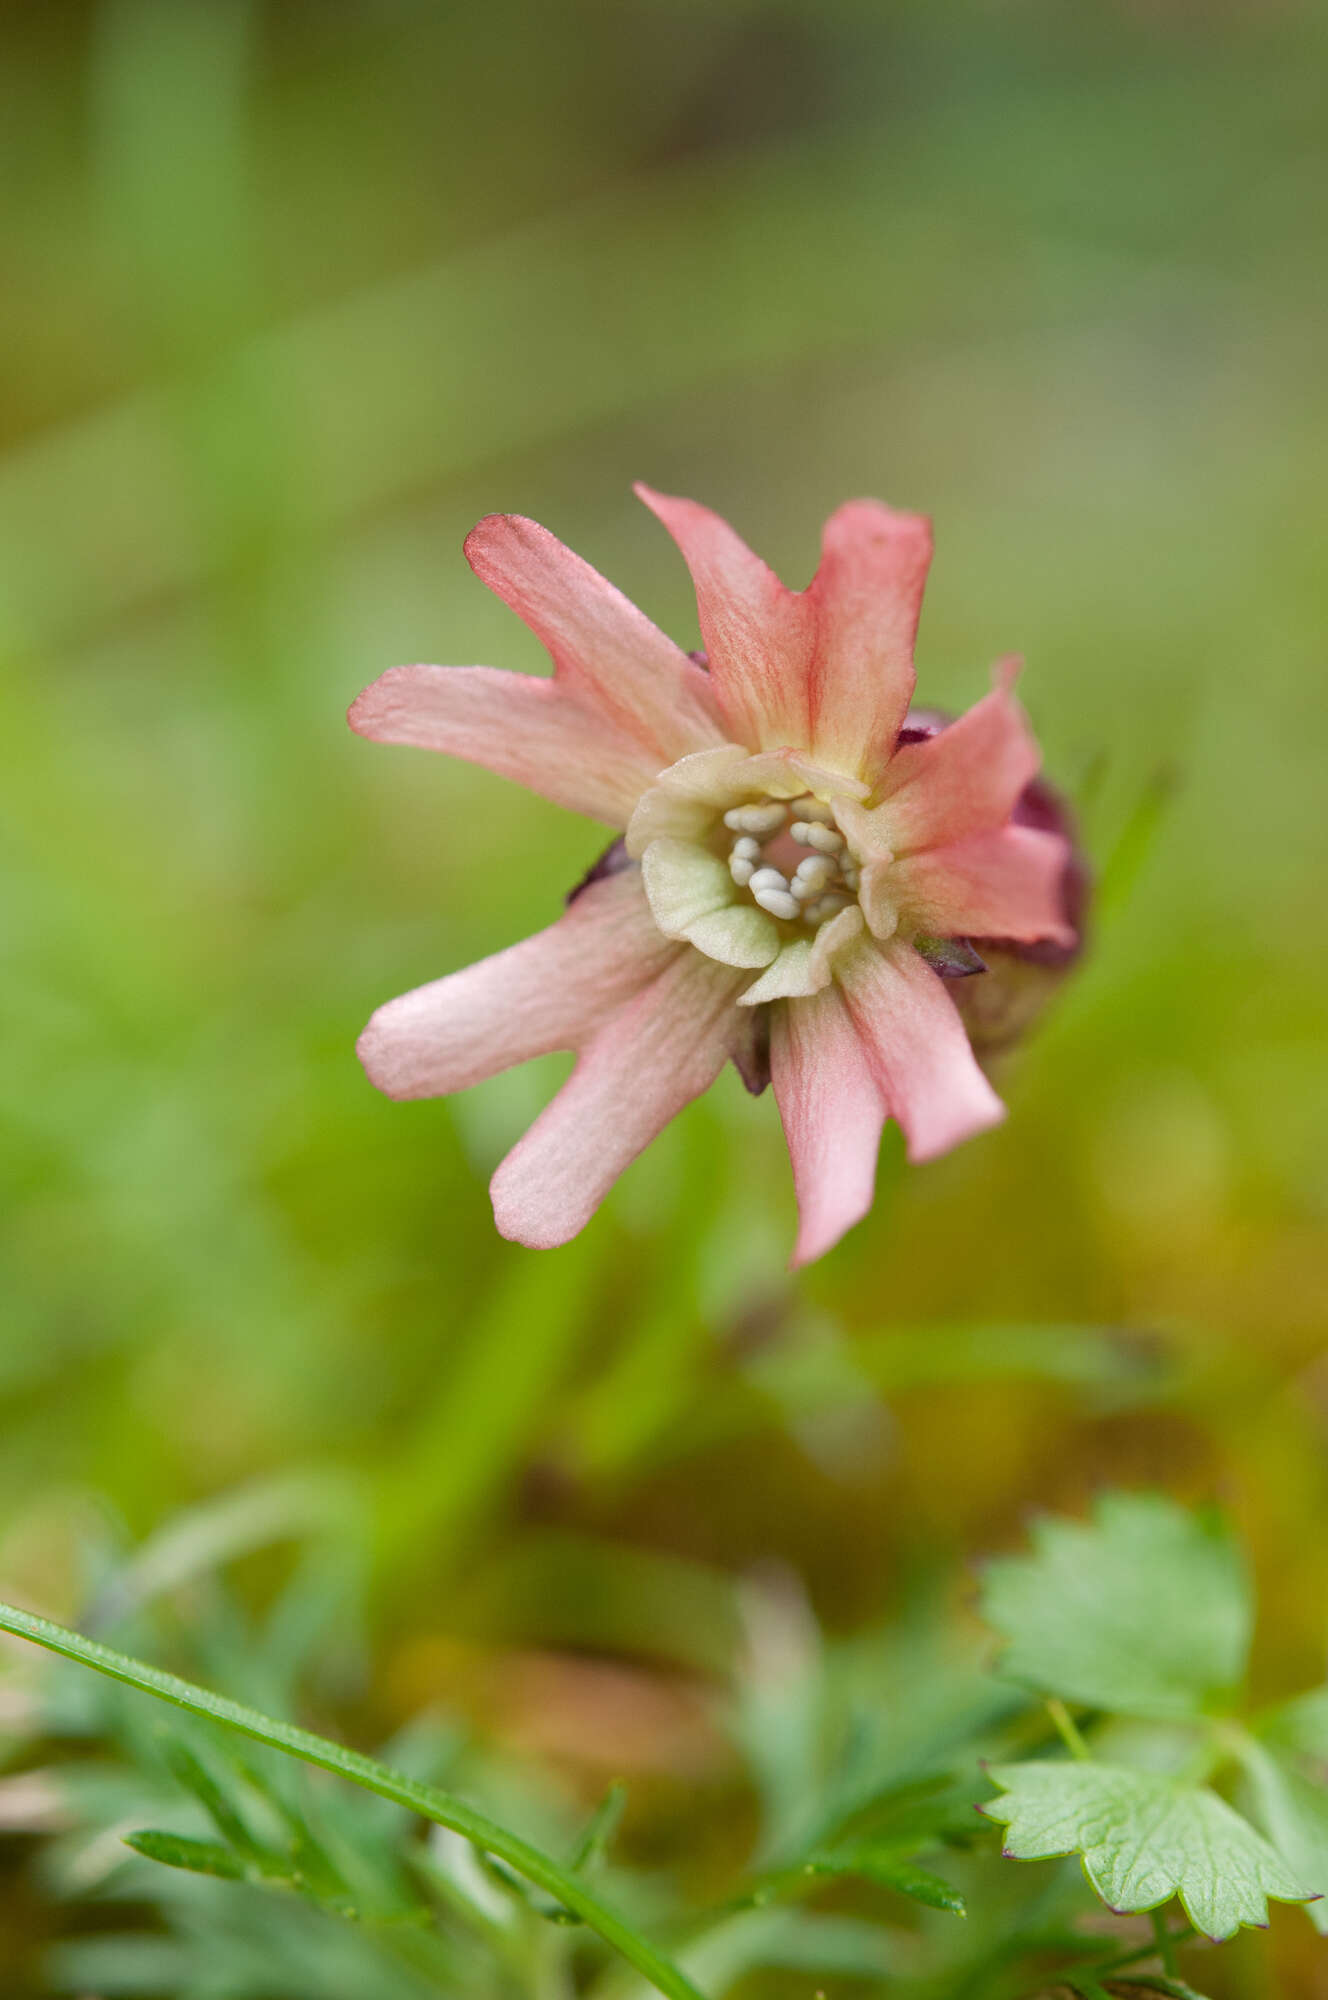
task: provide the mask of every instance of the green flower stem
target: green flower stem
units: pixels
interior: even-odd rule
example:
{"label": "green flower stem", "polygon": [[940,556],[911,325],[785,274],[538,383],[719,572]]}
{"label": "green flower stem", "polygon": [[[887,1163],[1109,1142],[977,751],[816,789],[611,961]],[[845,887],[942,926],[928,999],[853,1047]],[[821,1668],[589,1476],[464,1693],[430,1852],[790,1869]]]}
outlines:
{"label": "green flower stem", "polygon": [[[1155,1955],[1162,1956],[1167,1976],[1174,1977],[1174,1956],[1176,1948],[1194,1938],[1196,1934],[1193,1926],[1188,1923],[1173,1931],[1163,1922],[1161,1931],[1157,1928],[1162,1912],[1153,1912],[1154,1936],[1148,1944],[1137,1947],[1097,1964],[1095,1968],[1096,1973],[1104,1977],[1137,1964]],[[1169,1955],[1172,1961],[1171,1968],[1166,1964]],[[1166,1939],[1165,1948],[1162,1943],[1163,1932]]]}
{"label": "green flower stem", "polygon": [[498,1858],[567,1907],[634,1966],[666,2000],[705,2000],[705,1996],[582,1881],[530,1844],[439,1789],[419,1783],[363,1755],[163,1672],[42,1618],[0,1603],[0,1629],[169,1703],[190,1714],[225,1725],[272,1748],[344,1778],[420,1816],[459,1833],[479,1849]]}
{"label": "green flower stem", "polygon": [[1170,1978],[1178,1977],[1178,1969],[1174,1941],[1163,1909],[1155,1909],[1150,1914],[1156,1950],[1164,1973]]}
{"label": "green flower stem", "polygon": [[1092,1752],[1073,1720],[1065,1703],[1057,1698],[1049,1698],[1046,1703],[1047,1710],[1060,1736],[1073,1756],[1080,1760],[1091,1760]]}

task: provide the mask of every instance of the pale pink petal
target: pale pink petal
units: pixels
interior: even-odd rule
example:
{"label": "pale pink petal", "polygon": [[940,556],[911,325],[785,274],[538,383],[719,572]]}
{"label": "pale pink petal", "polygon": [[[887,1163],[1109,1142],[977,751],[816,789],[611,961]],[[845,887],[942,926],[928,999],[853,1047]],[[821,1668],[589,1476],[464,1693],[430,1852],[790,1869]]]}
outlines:
{"label": "pale pink petal", "polygon": [[404,1099],[443,1095],[468,1086],[539,1054],[579,1047],[614,1012],[655,976],[679,948],[663,938],[650,915],[636,869],[601,879],[582,890],[555,924],[502,952],[390,1001],[375,1012],[359,1041],[358,1052],[372,1083],[391,1096]]}
{"label": "pale pink petal", "polygon": [[949,726],[925,740],[902,747],[890,763],[881,788],[882,804],[874,811],[895,853],[909,853],[956,841],[973,834],[994,830],[1006,821],[1025,786],[1036,773],[1041,758],[1022,710],[1005,687],[1000,685]]}
{"label": "pale pink petal", "polygon": [[875,780],[888,762],[909,706],[915,680],[913,650],[932,549],[931,523],[925,516],[895,511],[874,500],[856,500],[841,506],[825,524],[821,564],[806,594],[816,611],[816,644],[810,667],[809,707],[812,723],[812,748],[816,756]]}
{"label": "pale pink petal", "polygon": [[940,935],[997,937],[1027,943],[1049,940],[1067,946],[1075,942],[1075,931],[1064,919],[1063,884],[1068,856],[1067,844],[1058,834],[1010,824],[992,833],[980,834],[903,859],[889,870],[890,881],[902,907],[925,929]]}
{"label": "pale pink petal", "polygon": [[696,591],[700,626],[716,697],[732,737],[752,748],[810,748],[807,672],[815,615],[805,596],[788,590],[719,515],[689,499],[663,495],[639,483],[634,490],[673,536],[687,563]]}
{"label": "pale pink petal", "polygon": [[792,1263],[799,1265],[822,1255],[869,1210],[873,1197],[879,1144],[887,1105],[840,989],[832,985],[813,995],[774,1009],[771,1038],[772,1081],[790,1153],[799,1213],[799,1230]]}
{"label": "pale pink petal", "polygon": [[373,740],[441,751],[478,764],[561,805],[622,829],[658,767],[643,745],[551,679],[483,667],[412,665],[389,669],[353,702],[348,717],[352,729]]}
{"label": "pale pink petal", "polygon": [[744,1045],[733,1001],[745,977],[686,948],[634,999],[617,1011],[583,1049],[570,1079],[498,1169],[490,1186],[497,1225],[502,1235],[535,1249],[567,1243],[585,1225],[615,1181],[674,1115],[709,1086],[733,1049]]}
{"label": "pale pink petal", "polygon": [[911,947],[896,940],[884,946],[864,942],[841,956],[836,968],[855,1027],[868,1052],[869,1063],[888,1110],[905,1131],[909,1159],[917,1163],[934,1157],[1003,1118],[1005,1109],[980,1070],[946,984]]}
{"label": "pale pink petal", "polygon": [[724,740],[709,676],[603,576],[538,523],[516,515],[492,515],[481,521],[466,540],[465,552],[476,574],[519,615],[552,654],[557,679],[599,713],[644,745],[658,769],[689,753]]}
{"label": "pale pink petal", "polygon": [[695,503],[637,486],[638,493],[674,536],[691,570],[715,693],[733,736],[759,748],[798,747],[839,773],[873,781],[885,766],[906,713],[914,682],[912,650],[931,549],[930,525],[923,517],[896,512],[872,500],[849,502],[825,524],[821,565],[806,592],[790,591],[719,516]]}

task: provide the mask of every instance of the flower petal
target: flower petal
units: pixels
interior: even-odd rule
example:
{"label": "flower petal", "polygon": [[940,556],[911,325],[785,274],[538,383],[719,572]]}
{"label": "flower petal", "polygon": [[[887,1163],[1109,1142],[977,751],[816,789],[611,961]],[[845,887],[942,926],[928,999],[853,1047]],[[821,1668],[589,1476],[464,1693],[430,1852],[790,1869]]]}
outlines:
{"label": "flower petal", "polygon": [[852,501],[833,514],[824,529],[821,565],[806,592],[790,591],[719,516],[696,503],[637,486],[638,494],[674,536],[692,573],[714,690],[732,736],[761,749],[796,746],[843,774],[875,780],[891,755],[914,685],[912,649],[931,550],[930,526],[924,517],[896,512],[873,500]]}
{"label": "flower petal", "polygon": [[916,683],[912,655],[932,550],[931,522],[924,516],[894,510],[872,499],[846,502],[829,518],[823,532],[822,561],[806,594],[816,611],[816,647],[810,666],[809,704],[814,754],[873,780],[886,768]]}
{"label": "flower petal", "polygon": [[556,680],[610,722],[642,743],[659,769],[690,752],[724,740],[709,675],[604,577],[539,524],[522,516],[494,514],[481,521],[467,538],[464,551],[476,574],[519,615],[552,654]]}
{"label": "flower petal", "polygon": [[746,751],[733,744],[689,755],[666,770],[638,801],[627,829],[627,852],[638,860],[652,840],[662,836],[698,841],[705,838],[723,809],[743,794],[734,774],[751,761]]}
{"label": "flower petal", "polygon": [[466,1087],[536,1055],[580,1046],[605,1019],[647,983],[678,950],[659,934],[649,910],[636,869],[589,884],[554,925],[504,951],[397,998],[377,1010],[359,1040],[358,1052],[371,1081],[390,1096],[401,1099],[439,1096]]}
{"label": "flower petal", "polygon": [[933,1158],[1004,1117],[1004,1108],[979,1068],[946,984],[911,947],[896,940],[884,947],[864,941],[840,957],[835,968],[857,1031],[867,1049],[870,1066],[890,1115],[897,1119],[906,1134],[909,1160],[918,1162]]}
{"label": "flower petal", "polygon": [[740,996],[739,1006],[754,1007],[777,999],[811,996],[826,987],[832,976],[834,956],[860,934],[863,928],[862,911],[855,906],[843,909],[820,925],[812,938],[797,939],[783,946],[777,957],[757,981]]}
{"label": "flower petal", "polygon": [[897,853],[914,852],[993,830],[1007,821],[1022,791],[1039,768],[1040,754],[1023,713],[1005,685],[1000,685],[951,724],[925,740],[902,747],[889,763],[881,788],[882,802],[868,818],[879,823],[881,839]]}
{"label": "flower petal", "polygon": [[627,851],[638,859],[650,841],[662,835],[699,841],[707,836],[725,807],[766,797],[792,800],[810,792],[825,800],[844,798],[851,802],[866,796],[867,785],[831,772],[788,750],[751,755],[737,745],[728,744],[685,757],[662,773],[640,799],[627,829]]}
{"label": "flower petal", "polygon": [[771,1041],[772,1081],[791,1157],[799,1214],[799,1231],[793,1258],[795,1267],[820,1256],[869,1210],[873,1199],[878,1151],[887,1106],[846,1003],[837,987],[831,986],[808,998],[791,1001],[774,1011]]}
{"label": "flower petal", "polygon": [[641,860],[642,881],[656,924],[666,937],[689,941],[709,956],[729,965],[751,969],[768,965],[779,951],[779,933],[773,918],[753,904],[738,904],[727,864],[691,841],[664,837],[651,842]]}
{"label": "flower petal", "polygon": [[349,710],[350,727],[369,739],[441,751],[481,765],[561,805],[624,828],[640,795],[651,783],[658,767],[645,747],[550,679],[490,668],[413,665],[390,669],[359,696]]}
{"label": "flower petal", "polygon": [[738,1027],[733,1004],[742,977],[693,951],[684,951],[600,1029],[582,1052],[571,1078],[499,1167],[491,1185],[496,1223],[503,1236],[537,1249],[568,1242],[583,1227],[621,1173],[677,1112],[709,1086],[730,1054]]}
{"label": "flower petal", "polygon": [[810,718],[807,703],[806,671],[814,616],[805,597],[789,591],[719,515],[691,500],[663,495],[639,483],[634,490],[673,536],[689,568],[696,591],[700,626],[715,692],[729,735],[753,748],[810,747]]}
{"label": "flower petal", "polygon": [[1069,853],[1066,842],[1056,834],[1011,824],[991,833],[978,834],[901,860],[888,872],[903,908],[927,930],[941,935],[993,937],[1028,943],[1048,940],[1067,947],[1075,942],[1075,932],[1064,916],[1063,885]]}

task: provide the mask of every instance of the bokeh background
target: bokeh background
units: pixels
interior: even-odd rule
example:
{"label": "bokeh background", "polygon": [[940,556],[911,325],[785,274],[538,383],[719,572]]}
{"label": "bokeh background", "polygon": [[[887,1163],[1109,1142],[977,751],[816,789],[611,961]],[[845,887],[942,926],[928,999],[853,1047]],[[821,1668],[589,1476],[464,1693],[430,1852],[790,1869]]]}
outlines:
{"label": "bokeh background", "polygon": [[[733,1666],[752,1577],[797,1594],[833,1639],[886,1619],[933,1573],[963,1622],[966,1563],[1109,1480],[1225,1499],[1254,1548],[1265,1615],[1255,1675],[1270,1695],[1322,1675],[1328,1574],[1328,1206],[1324,767],[1328,738],[1325,13],[1313,0],[490,0],[482,8],[432,0],[11,0],[0,17],[0,1011],[0,1423],[0,1587],[59,1616],[86,1611],[89,1547],[209,1548],[257,1616],[288,1558],[265,1545],[313,1532],[356,1607],[325,1721],[383,1735],[432,1702],[572,1791],[619,1769],[637,1782],[637,1839],[705,1848],[742,1824],[706,1691]],[[1008,1125],[920,1172],[886,1139],[876,1213],[817,1268],[787,1277],[794,1207],[776,1113],[727,1074],[631,1171],[577,1245],[537,1256],[495,1236],[485,1180],[567,1066],[550,1058],[442,1104],[394,1106],[368,1088],[352,1042],[375,1004],[545,924],[607,836],[478,770],[351,737],[344,706],[384,666],[418,658],[543,670],[539,646],[463,564],[462,536],[488,510],[531,513],[594,562],[686,645],[698,643],[686,572],[628,487],[635,476],[718,506],[793,584],[811,574],[823,515],[860,491],[935,515],[939,545],[918,653],[924,699],[966,705],[996,654],[1017,649],[1050,771],[1075,800],[1102,887],[1089,958],[1003,1078]],[[27,1838],[14,1838],[0,1930],[22,1993],[83,1989],[51,1946],[80,1919],[34,1884]],[[1296,1914],[1278,1913],[1270,1946],[1233,1945],[1208,1978],[1221,1993],[1328,1994],[1326,1950]]]}

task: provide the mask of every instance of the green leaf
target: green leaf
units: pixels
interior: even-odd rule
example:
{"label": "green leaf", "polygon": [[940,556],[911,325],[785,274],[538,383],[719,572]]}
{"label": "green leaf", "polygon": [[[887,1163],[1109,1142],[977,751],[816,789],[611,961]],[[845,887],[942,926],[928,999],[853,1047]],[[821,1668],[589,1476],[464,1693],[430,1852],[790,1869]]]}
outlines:
{"label": "green leaf", "polygon": [[986,1570],[982,1603],[983,1616],[1008,1642],[1000,1667],[1006,1676],[1063,1699],[1124,1714],[1161,1719],[1200,1712],[1241,1681],[1248,1650],[1252,1603],[1241,1557],[1222,1526],[1158,1496],[1117,1493],[1102,1497],[1089,1524],[1051,1518],[1034,1527],[1032,1555],[996,1560]]}
{"label": "green leaf", "polygon": [[476,1858],[480,1867],[488,1879],[535,1915],[550,1923],[565,1926],[576,1926],[583,1921],[565,1905],[538,1895],[522,1877],[481,1848],[475,1848]]}
{"label": "green leaf", "polygon": [[1307,1915],[1320,1933],[1328,1936],[1328,1789],[1305,1772],[1293,1751],[1269,1749],[1247,1738],[1237,1752],[1250,1783],[1252,1812],[1265,1833],[1296,1874],[1312,1888],[1318,1899],[1307,1904]]}
{"label": "green leaf", "polygon": [[225,1841],[242,1854],[254,1859],[260,1851],[238,1808],[228,1797],[213,1775],[184,1741],[177,1737],[171,1739],[166,1745],[166,1762],[176,1780],[202,1804]]}
{"label": "green leaf", "polygon": [[1206,2000],[1206,1996],[1202,1995],[1183,1981],[1159,1974],[1149,1974],[1134,1978],[1113,1979],[1107,1983],[1105,1990],[1115,2000],[1158,2000],[1159,1995],[1163,2000]]}
{"label": "green leaf", "polygon": [[621,1821],[627,1802],[627,1789],[621,1782],[611,1785],[588,1822],[575,1846],[569,1864],[577,1872],[593,1872],[601,1863]]}
{"label": "green leaf", "polygon": [[1091,1885],[1113,1911],[1136,1912],[1156,1908],[1176,1894],[1193,1926],[1216,1941],[1228,1937],[1241,1925],[1263,1926],[1267,1921],[1266,1898],[1304,1902],[1313,1892],[1297,1882],[1282,1858],[1245,1820],[1211,1790],[1147,1771],[1089,1761],[1047,1762],[992,1767],[987,1774],[1006,1795],[981,1807],[986,1816],[1008,1823],[1004,1853],[1025,1861],[1079,1853]]}
{"label": "green leaf", "polygon": [[1259,1731],[1260,1737],[1270,1744],[1284,1747],[1328,1766],[1328,1686],[1319,1686],[1283,1704],[1263,1719]]}
{"label": "green leaf", "polygon": [[807,1859],[806,1867],[818,1874],[849,1875],[864,1878],[931,1907],[961,1915],[967,1914],[962,1896],[945,1880],[909,1860],[900,1858],[897,1848],[864,1845],[830,1852],[816,1852]]}
{"label": "green leaf", "polygon": [[459,1833],[481,1851],[505,1862],[526,1880],[542,1888],[617,1949],[666,2000],[706,2000],[693,1983],[623,1919],[585,1882],[528,1842],[479,1813],[453,1795],[409,1777],[345,1747],[196,1686],[16,1607],[0,1603],[0,1628],[190,1713],[223,1725],[297,1759],[340,1776],[410,1811]]}
{"label": "green leaf", "polygon": [[234,1880],[245,1880],[251,1872],[249,1862],[233,1849],[220,1843],[199,1840],[156,1829],[144,1829],[125,1835],[125,1844],[147,1858],[178,1869]]}
{"label": "green leaf", "polygon": [[1207,2000],[1183,1981],[1156,1973],[1122,1977],[1095,1976],[1090,1972],[1074,1972],[1066,1975],[1063,1984],[1034,1996],[1034,2000],[1071,2000],[1072,1995],[1081,1995],[1083,2000],[1129,2000]]}

